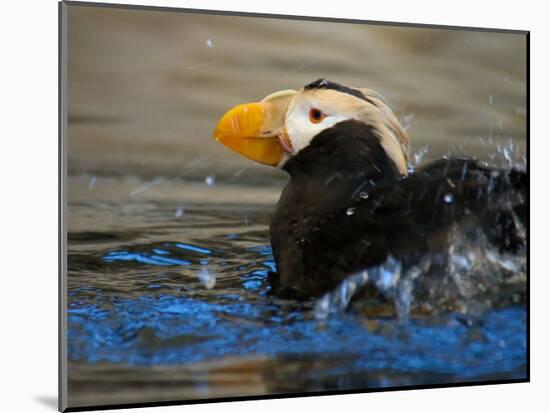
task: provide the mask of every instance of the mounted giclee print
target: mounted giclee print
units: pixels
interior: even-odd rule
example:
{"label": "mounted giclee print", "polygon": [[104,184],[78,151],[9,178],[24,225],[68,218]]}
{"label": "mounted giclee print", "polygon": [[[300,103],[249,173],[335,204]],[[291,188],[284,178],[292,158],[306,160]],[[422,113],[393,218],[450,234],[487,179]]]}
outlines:
{"label": "mounted giclee print", "polygon": [[529,381],[528,251],[529,247],[528,104],[529,32],[129,6],[62,2],[60,6],[60,239],[60,410],[204,402]]}

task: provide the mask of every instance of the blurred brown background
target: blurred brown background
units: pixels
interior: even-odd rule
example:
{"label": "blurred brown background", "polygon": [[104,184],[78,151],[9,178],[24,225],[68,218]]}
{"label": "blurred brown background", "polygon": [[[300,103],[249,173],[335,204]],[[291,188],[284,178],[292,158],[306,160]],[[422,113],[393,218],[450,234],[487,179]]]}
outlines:
{"label": "blurred brown background", "polygon": [[277,19],[69,6],[69,174],[78,174],[158,176],[179,174],[194,161],[197,177],[209,171],[223,176],[248,167],[272,175],[278,172],[256,165],[216,143],[211,136],[217,120],[231,105],[259,99],[278,89],[298,88],[320,76],[352,86],[373,88],[383,94],[392,108],[409,128],[414,150],[425,144],[430,143],[429,157],[439,156],[457,145],[465,145],[465,151],[485,158],[487,150],[479,139],[512,140],[523,149],[526,137],[526,44],[524,35],[496,33],[285,20]]}

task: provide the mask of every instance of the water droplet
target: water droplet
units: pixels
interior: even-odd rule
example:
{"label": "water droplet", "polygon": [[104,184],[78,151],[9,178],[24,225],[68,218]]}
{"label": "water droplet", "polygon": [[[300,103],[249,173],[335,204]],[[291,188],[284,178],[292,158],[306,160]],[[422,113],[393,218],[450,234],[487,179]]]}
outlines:
{"label": "water droplet", "polygon": [[96,183],[96,176],[93,176],[90,180],[88,185],[88,189],[91,190],[93,189]]}
{"label": "water droplet", "polygon": [[346,215],[350,216],[354,214],[355,212],[355,208],[351,207],[352,208],[348,208],[346,211]]}
{"label": "water droplet", "polygon": [[215,183],[215,177],[212,175],[210,175],[206,177],[205,180],[206,185],[210,187],[214,185]]}
{"label": "water droplet", "polygon": [[414,157],[414,161],[415,165],[417,165],[421,163],[425,156],[428,152],[429,148],[429,145],[424,145],[413,155]]}
{"label": "water droplet", "polygon": [[206,42],[207,47],[209,48],[213,48],[214,46],[214,41],[212,39],[208,38]]}
{"label": "water droplet", "polygon": [[367,199],[369,196],[370,195],[366,192],[360,192],[359,197],[362,199]]}
{"label": "water droplet", "polygon": [[445,203],[449,204],[453,202],[454,200],[454,196],[450,193],[446,193],[443,199]]}
{"label": "water droplet", "polygon": [[403,127],[406,131],[411,128],[413,117],[414,119],[414,113],[410,113],[405,115],[404,115],[401,123]]}
{"label": "water droplet", "polygon": [[216,277],[215,274],[209,272],[206,266],[202,266],[202,267],[199,273],[199,280],[203,286],[207,288],[208,289],[212,289],[215,285],[216,281]]}
{"label": "water droplet", "polygon": [[177,208],[175,212],[175,217],[178,218],[182,217],[184,214],[184,208],[180,206],[180,207]]}

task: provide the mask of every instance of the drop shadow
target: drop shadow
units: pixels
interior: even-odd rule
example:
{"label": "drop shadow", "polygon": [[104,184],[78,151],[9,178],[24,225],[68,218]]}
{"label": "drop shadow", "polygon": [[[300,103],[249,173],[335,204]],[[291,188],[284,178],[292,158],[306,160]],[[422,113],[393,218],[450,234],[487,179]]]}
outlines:
{"label": "drop shadow", "polygon": [[43,405],[56,411],[57,411],[58,407],[58,400],[56,396],[36,396],[35,399],[37,401]]}

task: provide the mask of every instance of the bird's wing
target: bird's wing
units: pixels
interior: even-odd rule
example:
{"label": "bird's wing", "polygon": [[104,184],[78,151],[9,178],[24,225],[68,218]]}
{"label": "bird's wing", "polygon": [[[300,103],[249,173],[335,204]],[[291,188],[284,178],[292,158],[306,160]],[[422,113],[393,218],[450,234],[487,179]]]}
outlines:
{"label": "bird's wing", "polygon": [[526,195],[528,181],[526,173],[518,170],[504,170],[487,168],[474,160],[463,158],[450,158],[433,162],[417,170],[414,174],[398,181],[380,183],[359,194],[359,199],[352,202],[345,208],[319,220],[311,231],[311,235],[303,247],[304,261],[318,259],[317,268],[324,268],[335,277],[341,277],[359,268],[384,262],[389,254],[404,260],[417,259],[419,255],[428,252],[435,241],[453,223],[482,226],[491,240],[501,248],[518,249],[522,240],[517,236],[518,226],[526,223]]}

